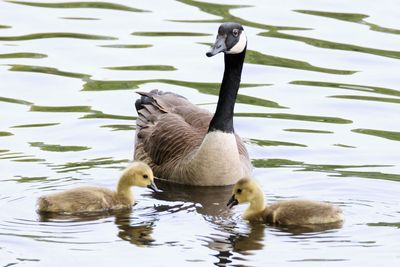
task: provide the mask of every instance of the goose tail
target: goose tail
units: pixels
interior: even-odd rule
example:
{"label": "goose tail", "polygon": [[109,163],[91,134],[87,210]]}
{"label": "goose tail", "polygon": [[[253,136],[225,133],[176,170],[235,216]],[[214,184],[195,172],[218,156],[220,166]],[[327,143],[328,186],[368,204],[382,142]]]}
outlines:
{"label": "goose tail", "polygon": [[161,101],[162,103],[163,96],[168,97],[166,98],[172,97],[173,100],[176,96],[177,99],[185,99],[186,101],[186,98],[178,94],[177,94],[170,92],[165,92],[161,90],[155,89],[154,89],[149,92],[136,92],[141,96],[140,98],[136,100],[135,105],[137,111],[141,110],[141,109],[145,108],[145,105],[154,105],[156,101],[157,102]]}

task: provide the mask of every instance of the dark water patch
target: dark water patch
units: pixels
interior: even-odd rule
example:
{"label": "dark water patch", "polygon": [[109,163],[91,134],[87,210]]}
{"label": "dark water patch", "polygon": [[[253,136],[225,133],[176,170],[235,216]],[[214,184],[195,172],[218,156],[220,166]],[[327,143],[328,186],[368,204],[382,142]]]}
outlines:
{"label": "dark water patch", "polygon": [[47,161],[45,159],[33,158],[28,158],[24,159],[16,159],[11,161],[18,162],[26,163],[29,162],[43,162]]}
{"label": "dark water patch", "polygon": [[400,97],[400,91],[395,89],[385,88],[382,87],[368,86],[353,84],[346,84],[330,82],[314,81],[302,81],[298,80],[300,81],[294,81],[290,82],[290,84],[299,85],[311,86],[320,87],[324,87],[342,89],[356,91],[366,92],[387,95]]}
{"label": "dark water patch", "polygon": [[358,71],[346,70],[342,70],[325,68],[314,66],[309,63],[304,61],[294,60],[292,59],[279,57],[263,54],[259,52],[251,50],[248,50],[246,53],[245,63],[273,66],[295,69],[311,71],[318,72],[333,74],[342,75],[350,75],[355,73]]}
{"label": "dark water patch", "polygon": [[9,155],[14,155],[23,154],[20,152],[12,152],[9,150],[0,150],[0,156]]}
{"label": "dark water patch", "polygon": [[137,117],[131,116],[121,115],[107,114],[102,112],[96,111],[90,114],[87,114],[81,117],[80,119],[104,119],[123,120],[127,120],[131,121],[136,120]]}
{"label": "dark water patch", "polygon": [[355,13],[348,13],[328,12],[323,11],[305,10],[293,10],[293,11],[305,14],[326,17],[351,22],[361,22],[362,20],[370,16],[367,15]]}
{"label": "dark water patch", "polygon": [[12,68],[8,69],[11,71],[28,72],[40,73],[54,75],[67,77],[71,78],[75,78],[86,79],[90,78],[90,75],[78,73],[68,72],[59,70],[56,68],[39,66],[23,65],[16,65],[12,64],[14,65],[8,65]]}
{"label": "dark water patch", "polygon": [[383,27],[379,25],[367,22],[364,23],[370,27],[370,30],[381,32],[393,34],[400,34],[400,30],[399,29],[395,29],[391,28]]}
{"label": "dark water patch", "polygon": [[71,152],[82,151],[91,149],[90,147],[82,146],[65,146],[54,144],[46,144],[42,142],[29,142],[29,143],[32,147],[36,147],[43,151],[56,152]]}
{"label": "dark water patch", "polygon": [[211,34],[200,33],[190,32],[135,32],[131,34],[137,36],[156,37],[187,37],[206,36],[210,36]]}
{"label": "dark water patch", "polygon": [[292,146],[303,147],[307,147],[306,145],[302,144],[295,143],[289,142],[278,141],[270,140],[250,139],[250,142],[259,146]]}
{"label": "dark water patch", "polygon": [[300,166],[304,163],[299,161],[295,161],[284,159],[253,159],[252,162],[253,166],[257,168],[274,168],[287,167]]}
{"label": "dark water patch", "polygon": [[39,124],[29,124],[13,126],[10,128],[29,128],[42,127],[46,127],[58,125],[61,123],[41,123]]}
{"label": "dark water patch", "polygon": [[328,12],[324,11],[304,10],[295,10],[293,11],[305,14],[318,16],[330,18],[349,22],[356,23],[369,26],[371,30],[376,31],[394,34],[400,34],[400,30],[398,29],[388,28],[379,26],[379,25],[368,22],[364,20],[369,17],[368,15],[356,13],[348,13]]}
{"label": "dark water patch", "polygon": [[0,102],[4,102],[9,103],[25,105],[31,105],[34,104],[28,101],[17,99],[4,97],[0,97]]}
{"label": "dark water patch", "polygon": [[328,97],[335,98],[352,100],[371,101],[377,102],[392,103],[399,104],[400,102],[400,98],[392,98],[374,97],[368,96],[350,95],[333,95],[335,96],[330,96]]}
{"label": "dark water patch", "polygon": [[400,175],[398,174],[387,173],[377,172],[370,172],[352,171],[338,170],[336,174],[331,175],[329,176],[336,177],[356,177],[374,179],[385,180],[396,181],[400,181]]}
{"label": "dark water patch", "polygon": [[32,157],[27,155],[22,155],[22,152],[21,155],[12,156],[4,157],[0,157],[0,160],[11,160],[13,161],[17,159],[24,159],[28,157]]}
{"label": "dark water patch", "polygon": [[313,38],[296,35],[288,34],[276,31],[271,31],[265,32],[259,34],[260,36],[264,36],[268,37],[285,39],[302,42],[312,46],[321,48],[347,51],[364,53],[369,54],[397,59],[400,58],[400,51],[385,50],[365,47],[360,46],[356,45],[341,43],[329,41]]}
{"label": "dark water patch", "polygon": [[3,131],[0,131],[0,137],[10,136],[14,135],[12,133]]}
{"label": "dark water patch", "polygon": [[252,162],[253,166],[257,168],[279,168],[286,167],[299,169],[296,171],[300,171],[329,173],[331,177],[354,177],[374,179],[387,180],[396,181],[400,181],[400,174],[395,174],[378,172],[368,171],[351,171],[345,169],[358,168],[388,167],[390,167],[393,165],[348,165],[314,164],[310,164],[299,161],[294,161],[286,159],[253,159]]}
{"label": "dark water patch", "polygon": [[37,112],[82,112],[86,113],[88,112],[92,112],[92,110],[90,106],[41,106],[33,105],[32,107],[31,105],[30,111]]}
{"label": "dark water patch", "polygon": [[134,125],[124,124],[113,124],[111,125],[104,125],[100,127],[103,128],[109,128],[113,130],[111,131],[134,131],[136,129]]}
{"label": "dark water patch", "polygon": [[379,130],[371,129],[353,129],[352,132],[354,132],[362,134],[370,135],[387,139],[396,141],[400,141],[400,132],[390,131]]}
{"label": "dark water patch", "polygon": [[37,7],[52,8],[84,8],[105,9],[122,11],[139,12],[148,12],[148,11],[123,5],[114,3],[104,2],[73,2],[51,3],[32,2],[16,1],[7,1],[7,2],[24,5]]}
{"label": "dark water patch", "polygon": [[275,102],[268,100],[260,98],[250,96],[239,94],[238,95],[236,101],[236,103],[248,104],[251,105],[267,107],[272,108],[286,109],[287,107],[282,106],[279,104]]}
{"label": "dark water patch", "polygon": [[36,59],[42,58],[46,58],[47,56],[48,55],[38,53],[20,52],[21,53],[16,53],[0,54],[0,59],[19,58],[38,58]]}
{"label": "dark water patch", "polygon": [[346,148],[356,148],[356,147],[348,145],[342,144],[333,144],[333,146],[336,146]]}
{"label": "dark water patch", "polygon": [[107,67],[104,69],[114,70],[133,71],[174,71],[178,69],[174,67],[169,65],[138,65],[136,66],[127,66],[111,67]]}
{"label": "dark water patch", "polygon": [[[137,89],[140,85],[150,83],[162,83],[192,88],[200,92],[201,93],[213,95],[218,95],[219,91],[220,83],[211,83],[193,82],[183,81],[164,79],[153,79],[151,80],[136,80],[114,81],[110,81],[88,80],[84,85],[82,91],[93,91],[116,90],[120,90]],[[287,108],[282,106],[275,102],[260,98],[244,95],[239,94],[237,98],[237,103],[247,104],[273,108]],[[269,84],[240,84],[241,88],[253,87],[262,86],[266,86]]]}
{"label": "dark water patch", "polygon": [[21,152],[3,152],[5,153],[0,153],[0,158],[1,160],[10,159],[10,160],[23,159],[31,158],[34,156],[30,155],[27,155]]}
{"label": "dark water patch", "polygon": [[154,46],[150,44],[114,44],[112,45],[100,45],[100,47],[113,48],[120,48],[137,49],[148,48]]}
{"label": "dark water patch", "polygon": [[343,124],[349,124],[353,121],[346,119],[335,117],[316,116],[308,115],[290,114],[284,113],[235,113],[235,116],[242,117],[266,118],[276,119],[297,120],[301,121],[318,122],[326,123]]}
{"label": "dark water patch", "polygon": [[117,168],[119,169],[125,167],[126,163],[130,161],[126,159],[120,160],[116,160],[111,157],[103,157],[101,158],[89,159],[85,159],[81,161],[77,162],[69,162],[64,164],[56,165],[52,165],[51,167],[59,173],[69,172],[95,168]]}
{"label": "dark water patch", "polygon": [[305,28],[293,27],[281,26],[267,25],[249,21],[233,15],[230,12],[230,10],[239,8],[252,7],[248,5],[233,5],[219,4],[189,0],[176,0],[185,4],[196,7],[202,11],[206,13],[221,17],[221,19],[213,20],[174,20],[177,22],[205,23],[228,22],[233,21],[241,24],[244,26],[248,26],[256,28],[264,29],[269,30],[305,30]]}
{"label": "dark water patch", "polygon": [[377,227],[377,226],[382,227],[382,226],[387,227],[393,227],[400,228],[400,222],[379,222],[377,223],[367,223],[368,226]]}
{"label": "dark water patch", "polygon": [[13,181],[19,183],[29,183],[41,181],[45,181],[49,178],[44,176],[38,177],[29,177],[19,176],[15,176],[15,178],[7,180],[8,181]]}
{"label": "dark water patch", "polygon": [[100,20],[99,18],[95,18],[83,17],[61,17],[61,19],[70,20]]}
{"label": "dark water patch", "polygon": [[95,40],[117,40],[118,38],[107,36],[96,35],[86,34],[77,33],[61,32],[56,32],[52,33],[37,33],[24,35],[16,36],[0,36],[0,41],[17,41],[34,40],[38,39],[55,38],[70,38],[74,39]]}
{"label": "dark water patch", "polygon": [[334,132],[330,131],[319,130],[307,129],[284,129],[284,131],[292,132],[305,133],[310,133],[327,134],[331,134]]}

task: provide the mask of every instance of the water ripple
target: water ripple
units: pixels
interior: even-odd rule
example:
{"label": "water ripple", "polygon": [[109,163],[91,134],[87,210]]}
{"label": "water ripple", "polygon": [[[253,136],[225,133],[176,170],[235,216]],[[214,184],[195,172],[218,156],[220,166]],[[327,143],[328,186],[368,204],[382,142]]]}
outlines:
{"label": "water ripple", "polygon": [[57,38],[70,38],[74,39],[95,40],[115,40],[118,38],[108,36],[96,35],[78,33],[62,32],[54,32],[52,33],[37,33],[24,35],[14,36],[0,36],[0,41],[17,41],[34,40],[38,39]]}
{"label": "water ripple", "polygon": [[18,53],[12,53],[4,54],[0,54],[0,59],[3,59],[8,58],[6,59],[13,58],[34,58],[38,59],[40,58],[44,58],[49,57],[45,54],[35,53],[24,52],[20,52]]}
{"label": "water ripple", "polygon": [[272,66],[289,68],[303,70],[318,72],[333,74],[342,75],[350,75],[355,73],[358,71],[332,69],[314,66],[307,62],[274,56],[263,54],[259,52],[251,50],[248,50],[246,54],[245,62],[253,64],[266,65]]}
{"label": "water ripple", "polygon": [[49,8],[85,8],[104,9],[124,11],[137,12],[148,12],[148,11],[123,5],[114,3],[106,2],[74,2],[52,3],[30,2],[18,1],[7,1],[7,2],[29,6]]}
{"label": "water ripple", "polygon": [[371,48],[355,45],[335,42],[313,38],[290,34],[280,32],[276,31],[268,31],[270,32],[265,32],[258,34],[261,36],[276,38],[284,39],[302,42],[312,46],[328,49],[341,50],[347,51],[365,53],[385,57],[399,59],[400,57],[400,51],[395,51],[379,49]]}
{"label": "water ripple", "polygon": [[30,72],[47,74],[54,75],[63,76],[71,78],[75,78],[86,79],[90,78],[90,75],[85,74],[62,71],[61,71],[56,68],[40,66],[24,65],[11,64],[8,66],[12,67],[8,70],[12,71],[23,72]]}
{"label": "water ripple", "polygon": [[293,81],[289,84],[300,85],[318,87],[322,87],[340,89],[355,91],[366,92],[387,95],[400,97],[400,92],[399,90],[381,87],[371,86],[352,84],[339,83],[320,81],[309,81],[300,80],[296,81]]}
{"label": "water ripple", "polygon": [[179,22],[206,23],[210,23],[230,21],[234,21],[246,26],[263,29],[274,30],[305,30],[305,28],[298,27],[278,26],[262,24],[243,19],[239,17],[232,15],[230,12],[231,9],[250,7],[252,6],[247,5],[233,5],[219,4],[189,0],[176,0],[188,5],[194,6],[198,8],[202,11],[217,16],[222,17],[222,19],[212,20],[173,20]]}
{"label": "water ripple", "polygon": [[344,21],[356,23],[369,26],[370,30],[387,33],[394,34],[400,34],[400,30],[398,29],[388,28],[380,26],[379,25],[368,22],[364,19],[369,17],[368,15],[355,13],[329,12],[324,11],[306,10],[295,10],[293,11],[305,14],[331,18]]}

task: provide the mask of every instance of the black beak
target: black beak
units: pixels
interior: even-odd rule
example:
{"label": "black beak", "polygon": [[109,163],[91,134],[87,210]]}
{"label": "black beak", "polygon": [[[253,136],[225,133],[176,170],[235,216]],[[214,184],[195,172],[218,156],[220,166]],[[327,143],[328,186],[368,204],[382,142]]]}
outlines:
{"label": "black beak", "polygon": [[216,40],[214,44],[208,52],[206,53],[207,57],[211,57],[221,52],[222,52],[226,51],[227,47],[226,49],[225,39],[226,41],[226,35],[218,35]]}
{"label": "black beak", "polygon": [[232,196],[229,200],[227,204],[228,207],[231,208],[234,206],[239,204],[237,200],[235,199],[235,195],[232,195]]}
{"label": "black beak", "polygon": [[154,191],[155,192],[160,192],[160,190],[159,190],[153,180],[150,185],[149,185],[146,187]]}

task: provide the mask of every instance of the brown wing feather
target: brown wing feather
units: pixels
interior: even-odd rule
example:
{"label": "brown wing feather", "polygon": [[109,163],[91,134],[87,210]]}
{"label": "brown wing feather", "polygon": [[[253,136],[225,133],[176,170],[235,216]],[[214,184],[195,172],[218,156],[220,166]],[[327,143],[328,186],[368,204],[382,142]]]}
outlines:
{"label": "brown wing feather", "polygon": [[[140,95],[149,97],[153,100],[144,104],[138,112],[135,151],[135,160],[140,160],[145,162],[151,166],[156,176],[168,179],[172,176],[173,170],[179,164],[194,150],[200,146],[208,130],[209,124],[212,118],[212,114],[206,110],[198,107],[182,97],[171,93],[155,94],[151,93],[139,93]],[[239,154],[248,160],[248,153],[240,137],[236,135]]]}

